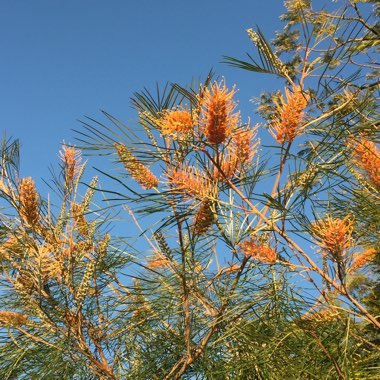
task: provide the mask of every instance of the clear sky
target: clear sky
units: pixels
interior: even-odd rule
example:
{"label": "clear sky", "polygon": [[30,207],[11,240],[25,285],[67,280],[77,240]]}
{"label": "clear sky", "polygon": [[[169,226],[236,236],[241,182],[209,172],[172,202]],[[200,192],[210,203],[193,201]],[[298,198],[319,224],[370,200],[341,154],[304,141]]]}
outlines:
{"label": "clear sky", "polygon": [[282,28],[278,17],[284,10],[282,0],[199,0],[185,1],[163,0],[55,0],[2,0],[0,4],[0,40],[1,44],[0,69],[0,111],[1,129],[9,136],[20,138],[22,145],[22,175],[37,178],[48,177],[48,164],[57,162],[57,152],[62,141],[75,143],[75,134],[70,130],[81,127],[77,120],[86,115],[101,120],[100,108],[107,111],[125,122],[134,122],[136,115],[130,106],[129,97],[144,87],[153,88],[156,82],[163,83],[170,81],[188,85],[192,78],[204,78],[212,66],[218,75],[224,75],[229,86],[236,83],[239,90],[240,105],[245,115],[251,114],[254,122],[253,106],[248,99],[269,88],[274,78],[246,72],[220,64],[223,55],[243,57],[246,51],[253,51],[244,29],[258,25],[270,39],[274,34],[274,30]]}

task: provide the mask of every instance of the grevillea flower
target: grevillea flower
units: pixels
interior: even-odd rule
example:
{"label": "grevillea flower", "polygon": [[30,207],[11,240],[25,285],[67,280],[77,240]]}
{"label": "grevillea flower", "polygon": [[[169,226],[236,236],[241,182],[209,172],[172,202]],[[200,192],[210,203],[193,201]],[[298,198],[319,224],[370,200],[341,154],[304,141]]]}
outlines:
{"label": "grevillea flower", "polygon": [[237,171],[239,162],[234,152],[223,157],[222,161],[219,166],[221,168],[214,167],[213,178],[218,180],[221,181],[225,181],[227,177],[227,179],[231,179]]}
{"label": "grevillea flower", "polygon": [[209,179],[202,173],[196,169],[192,167],[188,167],[180,170],[173,170],[168,173],[168,178],[171,184],[176,187],[178,191],[189,197],[195,197],[201,199],[205,199],[210,196],[212,187]]}
{"label": "grevillea flower", "polygon": [[5,241],[1,244],[0,245],[0,261],[3,260],[8,260],[18,256],[19,254],[23,254],[24,253],[24,249],[17,238],[13,236],[10,237]]}
{"label": "grevillea flower", "polygon": [[220,83],[214,83],[210,89],[206,88],[201,96],[199,96],[200,112],[200,127],[207,140],[211,144],[219,144],[225,141],[236,127],[239,121],[239,112],[234,113],[237,103],[232,100],[236,90],[232,89],[229,93],[224,81]]}
{"label": "grevillea flower", "polygon": [[197,211],[194,218],[193,227],[193,232],[196,236],[197,235],[205,234],[207,231],[211,226],[214,220],[214,214],[212,210],[212,204],[213,203],[208,200],[202,202]]}
{"label": "grevillea flower", "polygon": [[66,182],[71,183],[75,175],[80,172],[81,155],[81,151],[73,147],[63,146],[61,151],[59,153],[60,158],[63,163],[64,167]]}
{"label": "grevillea flower", "polygon": [[234,134],[232,141],[232,146],[231,150],[233,151],[236,158],[238,162],[243,163],[248,162],[246,161],[251,161],[257,150],[258,141],[253,141],[256,136],[257,126],[253,128],[238,129]]}
{"label": "grevillea flower", "polygon": [[353,272],[359,269],[372,262],[375,258],[377,254],[377,250],[373,248],[370,248],[366,250],[365,251],[355,255],[355,259],[353,260],[352,264],[349,269],[350,272]]}
{"label": "grevillea flower", "polygon": [[171,262],[169,259],[164,256],[160,254],[156,254],[149,262],[148,261],[147,268],[151,269],[155,269],[166,268],[170,266]]}
{"label": "grevillea flower", "polygon": [[0,326],[11,326],[15,327],[25,325],[28,321],[28,319],[26,315],[16,312],[1,310],[0,311]]}
{"label": "grevillea flower", "polygon": [[285,87],[286,102],[281,95],[280,101],[276,103],[277,115],[271,122],[271,127],[270,131],[278,143],[282,144],[285,142],[292,142],[303,130],[301,123],[304,116],[304,110],[308,103],[305,94],[304,95],[300,86],[294,86],[292,91],[286,88]]}
{"label": "grevillea flower", "polygon": [[167,136],[165,135],[174,136],[177,134],[185,134],[194,130],[194,123],[192,114],[188,111],[184,109],[179,109],[177,110],[168,110],[163,114],[162,118],[156,120],[156,123],[161,127],[161,131],[162,135]]}
{"label": "grevillea flower", "polygon": [[360,143],[355,144],[354,148],[354,152],[355,160],[358,166],[362,168],[366,172],[370,179],[375,185],[380,186],[380,151],[375,144],[364,137],[362,137]]}
{"label": "grevillea flower", "polygon": [[88,223],[84,214],[83,206],[74,202],[72,204],[72,210],[73,218],[75,222],[77,231],[83,236],[87,236],[89,232],[89,227]]}
{"label": "grevillea flower", "polygon": [[331,309],[329,309],[325,308],[318,311],[314,311],[303,316],[301,318],[302,321],[308,321],[313,322],[311,321],[322,322],[326,322],[331,321],[336,319],[339,314],[338,312]]}
{"label": "grevillea flower", "polygon": [[21,216],[25,222],[31,225],[35,225],[39,220],[40,216],[39,211],[39,197],[37,192],[35,186],[34,182],[31,177],[21,179],[19,186],[19,196],[20,208],[19,212]]}
{"label": "grevillea flower", "polygon": [[150,189],[158,186],[158,180],[156,176],[147,168],[141,163],[137,159],[123,143],[118,143],[114,145],[117,152],[121,161],[124,165],[126,169],[133,178],[145,189]]}
{"label": "grevillea flower", "polygon": [[244,253],[245,255],[262,262],[270,264],[274,264],[277,259],[277,251],[268,244],[264,243],[258,243],[254,241],[250,240],[251,241],[245,241],[240,244],[240,248]]}
{"label": "grevillea flower", "polygon": [[342,261],[343,257],[346,252],[352,245],[352,237],[351,237],[354,227],[354,222],[352,216],[348,215],[342,219],[334,219],[328,214],[325,219],[318,220],[312,224],[312,232],[316,241],[317,241],[320,247],[330,253],[336,261]]}

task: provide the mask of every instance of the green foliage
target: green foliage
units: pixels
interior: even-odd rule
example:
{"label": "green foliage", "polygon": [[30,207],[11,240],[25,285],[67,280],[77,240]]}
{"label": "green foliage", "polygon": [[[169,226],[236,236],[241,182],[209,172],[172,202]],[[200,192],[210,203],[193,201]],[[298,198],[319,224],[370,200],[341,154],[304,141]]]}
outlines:
{"label": "green foliage", "polygon": [[334,3],[321,9],[319,3],[302,0],[285,1],[284,27],[271,42],[259,31],[247,30],[257,58],[250,54],[248,61],[225,56],[226,63],[261,75],[272,74],[280,81],[276,92],[261,94],[258,112],[274,139],[273,146],[261,148],[259,136],[267,130],[242,122],[233,99],[234,90],[228,90],[224,81],[215,81],[211,71],[204,81],[188,88],[177,84],[135,93],[132,103],[140,118],[138,131],[103,111],[105,122],[86,118],[77,134],[83,152],[112,158],[112,170],[102,171],[84,188],[80,185],[85,168],[77,148],[64,146],[58,174],[53,174],[54,203],[40,196],[31,178],[19,178],[19,141],[3,141],[0,186],[2,204],[0,232],[0,379],[343,379],[378,379],[380,356],[380,264],[379,249],[380,165],[378,123],[378,64],[375,58],[379,41],[378,7],[375,2],[343,2],[341,9]]}

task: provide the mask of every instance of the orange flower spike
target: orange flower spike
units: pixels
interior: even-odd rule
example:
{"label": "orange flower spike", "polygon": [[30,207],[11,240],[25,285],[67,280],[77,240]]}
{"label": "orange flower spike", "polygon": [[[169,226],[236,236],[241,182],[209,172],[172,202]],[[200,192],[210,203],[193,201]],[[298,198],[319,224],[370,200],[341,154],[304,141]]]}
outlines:
{"label": "orange flower spike", "polygon": [[39,197],[37,192],[35,186],[34,182],[31,177],[21,179],[19,186],[19,196],[20,208],[19,212],[24,221],[31,225],[35,225],[39,220],[40,216],[39,211]]}
{"label": "orange flower spike", "polygon": [[205,178],[200,172],[193,168],[188,168],[180,170],[174,170],[168,173],[168,178],[171,184],[175,186],[178,190],[182,192],[186,195],[190,197],[196,197],[202,199],[206,198],[210,195],[211,191],[211,186],[210,181]]}
{"label": "orange flower spike", "polygon": [[358,166],[365,170],[371,180],[375,185],[380,186],[380,151],[375,144],[364,137],[362,137],[361,142],[357,144],[354,148],[354,153]]}
{"label": "orange flower spike", "polygon": [[158,123],[160,126],[162,135],[167,135],[172,136],[178,134],[184,134],[192,131],[194,127],[194,123],[192,115],[189,111],[185,110],[171,110],[173,111],[168,111],[164,114],[163,118],[158,121]]}
{"label": "orange flower spike", "polygon": [[267,244],[262,243],[258,244],[253,241],[245,241],[240,244],[240,248],[246,256],[251,256],[251,258],[255,259],[264,263],[275,264],[277,259],[277,254],[276,250],[271,247]]}
{"label": "orange flower spike", "polygon": [[239,161],[244,162],[250,159],[250,148],[251,136],[250,131],[246,130],[236,134],[235,138],[234,138],[236,146],[236,155]]}
{"label": "orange flower spike", "polygon": [[377,254],[377,250],[373,248],[370,248],[357,255],[353,262],[350,268],[350,272],[353,272],[359,269],[372,262],[375,258]]}
{"label": "orange flower spike", "polygon": [[167,258],[161,255],[156,255],[148,262],[147,267],[149,269],[158,269],[168,267],[170,267],[171,263],[171,261]]}
{"label": "orange flower spike", "polygon": [[352,244],[352,240],[351,236],[354,228],[354,222],[350,215],[347,215],[344,219],[334,219],[329,216],[326,217],[326,219],[315,222],[312,228],[316,239],[321,247],[333,255],[336,260],[340,261],[342,258],[346,250],[350,248]]}
{"label": "orange flower spike", "polygon": [[73,179],[76,174],[80,171],[81,154],[80,150],[76,149],[77,148],[71,147],[63,146],[63,150],[59,152],[59,155],[62,162],[63,162],[66,176],[66,180],[69,184]]}
{"label": "orange flower spike", "polygon": [[236,131],[233,137],[233,144],[231,149],[238,162],[243,163],[251,160],[255,154],[257,149],[258,141],[255,142],[253,141],[256,135],[257,127],[258,126],[254,126],[256,127],[243,129]]}
{"label": "orange flower spike", "polygon": [[118,143],[114,145],[117,152],[121,161],[124,165],[126,169],[132,177],[137,182],[145,189],[150,189],[158,186],[158,180],[156,176],[147,168],[137,160],[137,159],[129,150],[123,143]]}
{"label": "orange flower spike", "polygon": [[304,115],[304,110],[308,103],[307,99],[303,93],[301,87],[295,85],[292,92],[285,87],[286,103],[282,97],[279,104],[277,104],[277,110],[278,116],[271,122],[271,132],[278,143],[282,144],[285,142],[291,142],[301,133],[303,129],[301,125]]}
{"label": "orange flower spike", "polygon": [[210,89],[206,88],[202,97],[199,97],[200,107],[200,121],[201,129],[210,144],[219,144],[225,141],[236,127],[239,120],[239,112],[233,113],[237,105],[237,103],[232,99],[235,92],[233,88],[229,93],[223,80],[220,84],[216,83],[213,84]]}

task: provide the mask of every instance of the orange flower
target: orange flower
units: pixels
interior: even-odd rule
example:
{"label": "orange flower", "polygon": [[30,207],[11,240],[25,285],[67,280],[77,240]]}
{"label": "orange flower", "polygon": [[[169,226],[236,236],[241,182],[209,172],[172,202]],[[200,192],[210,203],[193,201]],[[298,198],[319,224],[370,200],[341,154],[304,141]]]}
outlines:
{"label": "orange flower", "polygon": [[31,225],[35,225],[38,221],[40,217],[39,210],[39,197],[37,192],[35,186],[34,182],[31,177],[21,179],[19,186],[19,196],[20,208],[19,212],[24,221]]}
{"label": "orange flower", "polygon": [[194,127],[194,123],[192,115],[189,111],[181,109],[183,110],[176,110],[166,111],[161,119],[156,120],[157,124],[161,127],[161,131],[162,135],[169,135],[184,134],[192,131]]}
{"label": "orange flower", "polygon": [[76,174],[80,171],[81,153],[80,151],[73,147],[63,146],[62,148],[63,150],[59,152],[59,155],[64,165],[65,175],[67,184],[68,183],[70,183],[73,179]]}
{"label": "orange flower", "polygon": [[15,327],[19,326],[24,325],[27,323],[28,319],[26,315],[16,312],[1,310],[0,311],[0,325],[7,326],[11,326]]}
{"label": "orange flower", "polygon": [[353,272],[359,269],[373,261],[376,256],[377,252],[377,250],[373,248],[370,248],[359,254],[357,254],[350,268],[350,272]]}
{"label": "orange flower", "polygon": [[303,130],[301,123],[304,116],[304,110],[307,105],[307,99],[303,93],[301,87],[295,85],[292,92],[285,87],[286,100],[281,96],[280,100],[276,105],[278,115],[271,122],[271,127],[270,131],[278,143],[282,144],[287,141],[292,142]]}
{"label": "orange flower", "polygon": [[169,259],[160,254],[158,254],[155,256],[148,262],[147,267],[147,268],[152,269],[156,269],[168,267],[170,266],[171,262]]}
{"label": "orange flower", "polygon": [[203,202],[202,202],[197,211],[194,218],[193,227],[193,232],[196,236],[197,235],[205,234],[207,231],[211,226],[214,220],[214,214],[211,208],[211,202],[207,200]]}
{"label": "orange flower", "polygon": [[219,169],[215,167],[213,175],[213,178],[223,182],[226,178],[229,179],[233,177],[238,168],[238,160],[234,153],[231,154],[224,158],[220,165],[220,171]]}
{"label": "orange flower", "polygon": [[114,145],[121,161],[124,165],[126,169],[130,174],[142,187],[146,189],[150,189],[158,186],[158,179],[151,171],[138,161],[125,145],[121,143],[118,143]]}
{"label": "orange flower", "polygon": [[236,157],[239,162],[244,163],[251,160],[256,152],[257,142],[252,142],[256,135],[257,126],[253,128],[240,129],[234,134],[233,139],[233,144],[232,149]]}
{"label": "orange flower", "polygon": [[190,167],[180,170],[173,170],[168,173],[168,178],[171,183],[181,192],[185,195],[189,197],[196,197],[202,199],[207,198],[211,193],[211,185],[210,181],[206,178],[204,174],[192,167]]}
{"label": "orange flower", "polygon": [[374,143],[370,141],[364,137],[362,137],[361,142],[354,146],[354,151],[355,159],[358,165],[364,170],[365,170],[371,180],[375,185],[380,186],[380,152]]}
{"label": "orange flower", "polygon": [[261,243],[257,243],[251,240],[252,241],[245,241],[240,244],[240,249],[244,252],[246,256],[251,256],[252,258],[262,262],[270,264],[274,264],[277,258],[277,254],[276,250],[272,248],[269,244]]}
{"label": "orange flower", "polygon": [[235,92],[233,88],[229,93],[223,80],[220,84],[216,83],[213,84],[210,89],[206,88],[201,96],[199,96],[200,110],[200,123],[201,129],[210,144],[219,144],[225,141],[237,125],[239,120],[239,112],[233,113],[237,105],[232,99]]}
{"label": "orange flower", "polygon": [[352,244],[352,240],[351,236],[354,228],[354,222],[351,216],[349,215],[342,219],[334,219],[330,216],[328,214],[325,220],[319,220],[315,222],[312,227],[312,232],[314,233],[314,237],[322,248],[331,254],[332,254],[336,261],[341,261],[344,255],[346,250],[350,248]]}

